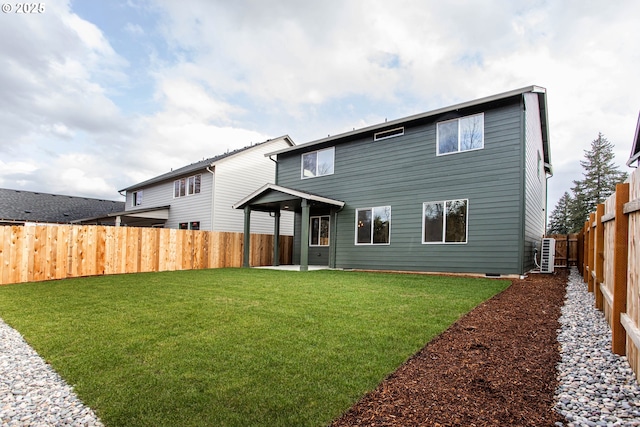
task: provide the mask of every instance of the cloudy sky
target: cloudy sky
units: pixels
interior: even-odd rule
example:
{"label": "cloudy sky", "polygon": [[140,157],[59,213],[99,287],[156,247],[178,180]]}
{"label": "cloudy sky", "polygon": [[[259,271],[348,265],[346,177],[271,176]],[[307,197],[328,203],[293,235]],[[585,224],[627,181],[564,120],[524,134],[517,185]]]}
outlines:
{"label": "cloudy sky", "polygon": [[17,3],[5,3],[0,18],[0,187],[119,200],[118,190],[177,167],[286,133],[298,144],[357,128],[531,85],[547,87],[554,177],[550,180],[549,209],[581,174],[580,160],[600,131],[616,146],[616,162],[625,169],[640,108],[638,0],[439,1],[423,0],[326,0],[319,2],[284,0],[188,0],[45,0],[34,13],[16,13]]}

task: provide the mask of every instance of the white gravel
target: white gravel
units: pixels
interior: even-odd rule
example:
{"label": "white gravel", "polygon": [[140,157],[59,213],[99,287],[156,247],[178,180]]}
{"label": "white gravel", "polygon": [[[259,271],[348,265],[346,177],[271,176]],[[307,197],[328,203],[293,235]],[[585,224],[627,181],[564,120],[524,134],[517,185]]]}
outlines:
{"label": "white gravel", "polygon": [[626,358],[612,353],[611,348],[611,330],[602,313],[595,308],[594,294],[587,292],[587,286],[575,268],[570,273],[565,302],[560,319],[561,327],[558,334],[558,340],[561,345],[562,359],[557,368],[558,372],[559,386],[556,392],[556,410],[565,417],[566,421],[557,425],[570,427],[585,426],[640,426],[640,388]]}
{"label": "white gravel", "polygon": [[24,340],[20,334],[0,319],[0,423],[3,427],[26,426],[34,427],[71,426],[101,427],[103,426],[92,410],[81,402],[70,387],[62,379]]}

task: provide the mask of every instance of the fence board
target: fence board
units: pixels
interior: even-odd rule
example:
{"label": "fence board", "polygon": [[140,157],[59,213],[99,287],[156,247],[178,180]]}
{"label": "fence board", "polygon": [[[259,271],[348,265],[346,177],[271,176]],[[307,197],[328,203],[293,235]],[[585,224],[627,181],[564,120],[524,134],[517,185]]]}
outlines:
{"label": "fence board", "polygon": [[[613,310],[613,298],[615,278],[615,269],[613,256],[608,256],[603,259],[603,280],[600,284],[602,293],[604,297],[603,306],[603,311],[607,322],[611,325],[614,320],[612,316]],[[616,223],[619,219],[615,218],[616,208],[616,199],[615,194],[604,203],[604,213],[603,218],[613,216],[613,219],[603,224],[604,230],[603,235],[604,239],[603,252],[605,248],[609,250],[615,247],[616,237]]]}

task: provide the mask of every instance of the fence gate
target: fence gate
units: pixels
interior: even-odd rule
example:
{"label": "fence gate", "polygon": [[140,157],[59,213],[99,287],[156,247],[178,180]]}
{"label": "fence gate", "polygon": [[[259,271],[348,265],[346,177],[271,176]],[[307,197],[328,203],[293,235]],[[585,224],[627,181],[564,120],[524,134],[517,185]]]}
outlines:
{"label": "fence gate", "polygon": [[568,235],[549,235],[545,237],[553,238],[556,240],[555,245],[555,266],[561,267],[576,266],[578,259],[578,234],[570,234]]}

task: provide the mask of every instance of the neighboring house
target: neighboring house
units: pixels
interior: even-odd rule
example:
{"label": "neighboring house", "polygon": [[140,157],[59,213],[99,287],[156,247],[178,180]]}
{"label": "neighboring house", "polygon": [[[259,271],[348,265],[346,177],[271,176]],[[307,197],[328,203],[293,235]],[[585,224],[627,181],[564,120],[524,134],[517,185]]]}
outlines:
{"label": "neighboring house", "polygon": [[630,157],[626,164],[627,166],[632,167],[633,163],[636,162],[636,167],[640,167],[640,113],[639,115],[635,133],[631,151]]}
{"label": "neighboring house", "polygon": [[278,162],[276,184],[267,184],[237,202],[233,207],[244,210],[246,219],[253,221],[252,211],[295,211],[294,261],[303,271],[311,264],[321,264],[336,268],[467,273],[483,273],[489,275],[522,274],[534,268],[534,253],[545,233],[547,178],[551,176],[546,94],[545,88],[532,86],[372,126],[270,153]]}
{"label": "neighboring house", "polygon": [[[276,167],[276,163],[265,156],[266,153],[292,147],[295,143],[287,136],[283,136],[191,164],[126,188],[119,192],[126,191],[126,209],[118,216],[120,225],[152,226],[171,228],[239,232],[244,230],[243,213],[232,209],[232,205],[240,197],[263,183],[274,179]],[[256,217],[252,223],[251,232],[272,234],[274,230],[274,218],[268,214]],[[291,215],[280,227],[280,234],[293,235],[293,219]]]}
{"label": "neighboring house", "polygon": [[22,225],[32,223],[70,223],[81,218],[97,216],[107,216],[108,214],[124,210],[124,202],[72,196],[8,189],[0,189],[0,225]]}

